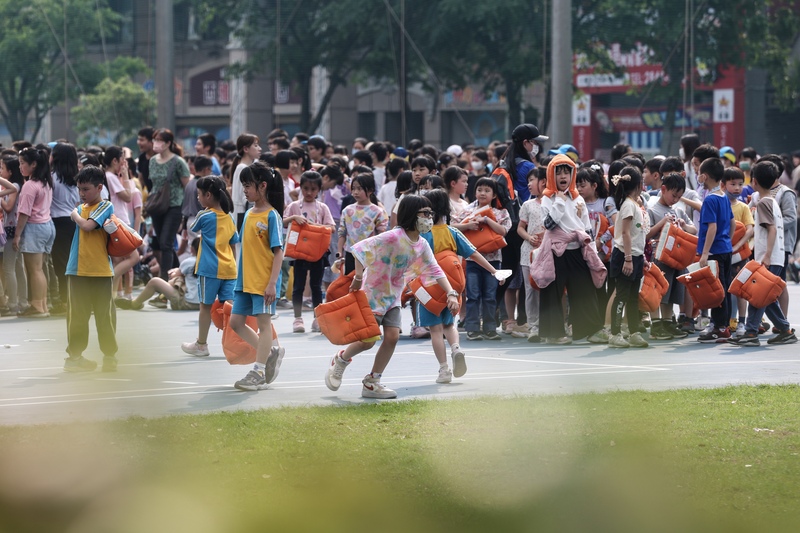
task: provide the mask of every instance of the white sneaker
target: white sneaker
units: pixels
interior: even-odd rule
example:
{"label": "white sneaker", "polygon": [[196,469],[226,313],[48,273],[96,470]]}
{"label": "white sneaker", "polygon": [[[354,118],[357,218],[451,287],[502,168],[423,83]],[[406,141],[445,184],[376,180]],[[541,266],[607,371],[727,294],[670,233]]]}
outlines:
{"label": "white sneaker", "polygon": [[312,332],[316,332],[317,333],[321,332],[317,319],[316,318],[312,321],[311,330]]}
{"label": "white sneaker", "polygon": [[344,350],[340,350],[337,354],[334,355],[325,376],[325,383],[328,388],[333,391],[337,391],[341,385],[343,374],[346,368],[352,361],[343,361],[340,357],[344,354]]}
{"label": "white sneaker", "polygon": [[738,337],[744,336],[746,332],[745,325],[743,322],[739,322],[739,323],[736,328],[735,332],[735,336]]}
{"label": "white sneaker", "polygon": [[270,354],[265,366],[265,380],[267,384],[271,383],[277,378],[283,358],[285,354],[285,348],[278,346],[272,346]]}
{"label": "white sneaker", "polygon": [[436,383],[444,384],[447,383],[451,383],[453,375],[453,372],[447,367],[441,367],[439,370],[437,380],[436,378]]}
{"label": "white sneaker", "polygon": [[457,377],[461,377],[465,374],[467,370],[467,366],[465,360],[465,355],[460,348],[454,349],[451,355],[453,368],[453,376]]}
{"label": "white sneaker", "polygon": [[374,378],[370,372],[362,381],[363,386],[362,389],[362,397],[366,398],[387,399],[392,399],[397,397],[397,393],[393,390],[388,388],[381,384],[379,378]]}
{"label": "white sneaker", "polygon": [[195,341],[191,343],[181,343],[181,349],[187,354],[192,355],[198,357],[206,357],[210,355],[209,349],[207,344],[200,344]]}
{"label": "white sneaker", "polygon": [[612,336],[609,340],[608,345],[614,348],[629,348],[631,345],[623,336],[621,333]]}

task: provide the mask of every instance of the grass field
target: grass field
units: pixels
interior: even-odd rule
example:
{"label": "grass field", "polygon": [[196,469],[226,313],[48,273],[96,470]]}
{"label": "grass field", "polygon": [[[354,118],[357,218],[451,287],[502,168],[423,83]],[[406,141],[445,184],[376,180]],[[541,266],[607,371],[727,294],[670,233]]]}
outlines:
{"label": "grass field", "polygon": [[608,531],[798,531],[800,514],[800,386],[759,386],[715,389],[435,401],[386,402],[354,407],[299,408],[42,427],[0,428],[0,531],[131,532],[359,531]]}

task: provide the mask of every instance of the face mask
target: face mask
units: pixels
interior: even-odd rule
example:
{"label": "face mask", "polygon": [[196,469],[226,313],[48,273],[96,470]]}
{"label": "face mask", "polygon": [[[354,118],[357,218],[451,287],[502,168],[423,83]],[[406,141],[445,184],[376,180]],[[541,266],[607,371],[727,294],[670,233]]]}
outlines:
{"label": "face mask", "polygon": [[477,172],[482,170],[484,168],[484,164],[481,162],[477,162],[473,161],[471,164],[473,170]]}
{"label": "face mask", "polygon": [[419,233],[426,233],[430,232],[433,226],[433,221],[431,218],[423,217],[417,217],[416,228]]}
{"label": "face mask", "polygon": [[533,144],[532,149],[533,150],[529,151],[529,154],[532,160],[535,159],[535,158],[539,152],[539,148],[537,144]]}
{"label": "face mask", "polygon": [[157,153],[161,153],[164,151],[165,147],[165,143],[162,141],[154,141],[153,144],[153,151]]}
{"label": "face mask", "polygon": [[751,167],[751,163],[746,161],[743,161],[739,163],[739,168],[743,171],[750,171]]}
{"label": "face mask", "polygon": [[738,199],[739,195],[735,193],[731,193],[726,190],[725,194],[730,200],[737,199]]}
{"label": "face mask", "polygon": [[683,148],[681,147],[679,150],[679,156],[681,160],[685,160],[685,152]]}

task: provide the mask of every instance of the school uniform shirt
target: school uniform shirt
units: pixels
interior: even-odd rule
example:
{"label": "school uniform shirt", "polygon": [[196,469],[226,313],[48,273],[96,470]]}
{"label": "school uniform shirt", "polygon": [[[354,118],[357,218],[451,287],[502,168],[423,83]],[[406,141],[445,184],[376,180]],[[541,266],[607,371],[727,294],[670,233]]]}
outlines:
{"label": "school uniform shirt", "polygon": [[731,253],[732,249],[730,230],[731,220],[734,218],[730,202],[727,197],[714,193],[708,194],[703,202],[700,214],[700,225],[698,235],[698,254],[702,254],[705,244],[707,230],[710,223],[716,223],[716,232],[714,240],[709,250],[709,255]]}
{"label": "school uniform shirt", "polygon": [[446,276],[435,259],[429,244],[423,237],[413,243],[403,228],[397,227],[393,229],[354,244],[352,252],[356,259],[366,267],[363,283],[363,287],[374,314],[383,315],[390,309],[400,306],[400,298],[405,285],[414,278],[420,277],[423,285],[427,286]]}
{"label": "school uniform shirt", "polygon": [[[685,225],[693,226],[691,219],[683,209],[679,208],[677,203],[673,206],[668,206],[663,204],[659,201],[648,209],[648,216],[651,227],[668,216],[672,216],[683,221]],[[657,246],[659,239],[656,235],[653,240],[653,247]]]}
{"label": "school uniform shirt", "polygon": [[199,291],[197,277],[195,274],[196,267],[198,262],[196,257],[190,256],[180,262],[179,269],[184,277],[186,290],[184,297],[185,302],[193,304],[199,304]]}
{"label": "school uniform shirt", "polygon": [[377,233],[380,233],[386,230],[389,222],[386,212],[380,206],[373,204],[364,205],[352,204],[346,207],[342,212],[338,235],[346,237],[344,250],[351,253],[353,245]]}
{"label": "school uniform shirt", "polygon": [[625,253],[623,241],[622,221],[628,218],[632,218],[630,231],[631,237],[631,255],[636,256],[640,256],[644,254],[646,235],[644,220],[644,213],[638,204],[629,198],[626,198],[619,211],[614,239],[614,247]]}
{"label": "school uniform shirt", "polygon": [[[492,211],[497,223],[506,229],[506,231],[510,230],[512,224],[509,213],[506,209],[498,209],[493,207]],[[462,212],[460,216],[454,218],[453,223],[460,223],[480,207],[477,200],[472,203]],[[487,261],[502,261],[502,250],[498,250],[484,254],[483,255]]]}
{"label": "school uniform shirt", "polygon": [[[544,215],[540,202],[535,199],[530,199],[523,204],[520,213],[520,221],[526,222],[526,230],[528,234],[533,235],[545,232],[544,223]],[[520,266],[530,266],[531,254],[534,249],[528,240],[523,240],[520,252]]]}
{"label": "school uniform shirt", "polygon": [[197,255],[195,273],[199,276],[228,280],[237,278],[237,266],[231,245],[240,242],[235,223],[231,215],[215,209],[204,209],[198,213],[191,227],[192,232],[199,233],[201,239]]}
{"label": "school uniform shirt", "polygon": [[85,277],[113,277],[113,267],[107,249],[108,235],[102,227],[114,212],[114,206],[108,200],[102,200],[93,205],[81,204],[77,209],[82,219],[93,220],[97,223],[97,228],[87,232],[78,227],[74,233],[65,275],[71,275]]}
{"label": "school uniform shirt", "polygon": [[460,257],[468,258],[476,252],[476,248],[472,244],[463,234],[460,230],[443,224],[433,225],[431,232],[419,235],[428,242],[434,254],[447,250],[455,252]]}
{"label": "school uniform shirt", "polygon": [[754,246],[754,259],[760,262],[763,257],[767,246],[768,232],[770,226],[775,226],[776,232],[775,239],[769,260],[771,265],[782,266],[785,260],[784,249],[784,235],[783,228],[784,222],[781,210],[774,198],[770,197],[761,198],[756,207],[755,221]]}
{"label": "school uniform shirt", "polygon": [[109,191],[109,198],[114,208],[115,215],[125,224],[130,225],[132,221],[130,220],[128,215],[129,209],[129,202],[126,202],[119,198],[118,193],[126,190],[118,176],[110,171],[105,173]]}
{"label": "school uniform shirt", "polygon": [[[281,216],[272,208],[264,212],[254,213],[252,208],[245,213],[241,236],[241,248],[238,264],[238,276],[234,290],[252,294],[263,295],[269,283],[273,265],[274,257],[273,248],[283,248]],[[280,284],[280,276],[277,283]]]}

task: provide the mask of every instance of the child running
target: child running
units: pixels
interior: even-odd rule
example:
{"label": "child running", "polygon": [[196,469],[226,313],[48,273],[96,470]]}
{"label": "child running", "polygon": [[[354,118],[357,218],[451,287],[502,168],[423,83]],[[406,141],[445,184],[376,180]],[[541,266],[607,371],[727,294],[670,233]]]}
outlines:
{"label": "child running", "polygon": [[[260,161],[256,161],[241,171],[240,177],[246,200],[255,204],[244,215],[241,233],[241,245],[230,325],[242,339],[256,349],[256,361],[252,370],[242,379],[235,383],[235,388],[247,391],[263,390],[277,377],[285,350],[281,347],[272,347],[271,317],[276,311],[276,296],[280,281],[281,264],[283,259],[282,224],[281,219],[284,197],[282,178]],[[246,324],[246,316],[255,316],[258,322],[259,334]]]}
{"label": "child running", "polygon": [[[439,372],[436,383],[450,383],[453,376],[461,378],[467,371],[464,353],[460,350],[459,335],[450,309],[446,308],[438,315],[433,314],[420,304],[417,311],[420,326],[430,328],[432,346],[439,365]],[[475,248],[459,230],[447,225],[450,217],[451,201],[447,192],[438,188],[430,192],[425,196],[431,204],[433,212],[433,226],[429,232],[421,232],[421,237],[426,240],[435,254],[448,250],[455,252],[460,257],[469,258],[494,276],[497,271]],[[446,351],[443,334],[450,346],[453,366],[452,372],[447,364]]]}
{"label": "child running", "polygon": [[[648,343],[642,338],[641,333],[644,329],[641,324],[638,302],[640,283],[644,274],[644,252],[646,237],[644,226],[644,215],[637,202],[642,192],[642,176],[635,167],[626,167],[619,174],[612,177],[612,182],[615,187],[615,203],[618,210],[618,223],[615,227],[614,244],[610,264],[609,275],[616,279],[616,289],[613,301],[613,308],[609,346],[617,348],[640,347],[648,347]],[[621,335],[620,328],[624,308],[631,337],[627,340]]]}
{"label": "child running", "polygon": [[198,213],[191,228],[191,232],[200,234],[201,239],[197,255],[195,273],[198,277],[198,293],[200,305],[198,325],[198,335],[196,341],[191,343],[182,343],[181,348],[187,354],[200,357],[209,355],[207,337],[211,322],[211,306],[217,299],[222,303],[233,299],[237,275],[237,268],[232,245],[241,242],[231,213],[233,208],[232,199],[227,191],[225,182],[218,176],[199,177],[196,184],[198,201],[204,209]]}
{"label": "child running", "polygon": [[[428,231],[432,226],[433,215],[429,200],[420,196],[407,196],[400,204],[398,212],[398,227],[354,244],[352,250],[355,260],[355,274],[350,290],[357,291],[364,285],[366,294],[378,324],[383,326],[383,340],[376,354],[372,370],[362,381],[362,397],[369,398],[389,399],[397,397],[397,392],[381,384],[381,377],[393,354],[400,335],[400,298],[407,281],[420,276],[424,285],[428,285],[435,281],[448,295],[448,308],[453,315],[458,312],[458,294],[452,288],[441,268],[437,264],[432,251],[426,240],[420,238],[421,231]],[[325,377],[326,386],[333,391],[339,390],[344,372],[354,356],[372,347],[375,343],[358,341],[349,345],[333,356]],[[366,267],[367,279],[362,278]]]}
{"label": "child running", "polygon": [[[303,225],[310,223],[335,228],[335,224],[328,206],[317,199],[322,187],[322,177],[317,171],[305,171],[300,178],[300,187],[302,198],[289,204],[286,210],[283,222],[284,227],[288,227],[293,222]],[[322,286],[324,270],[327,263],[327,256],[315,262],[311,262],[299,259],[293,259],[294,277],[292,296],[292,302],[294,314],[293,333],[305,333],[305,328],[302,315],[303,294],[308,277],[312,298],[312,304],[314,308],[322,302]],[[313,332],[320,331],[315,318],[311,328]]]}
{"label": "child running", "polygon": [[348,274],[355,269],[355,261],[352,252],[352,247],[357,243],[369,237],[386,231],[388,224],[388,218],[385,211],[378,203],[374,194],[375,186],[374,177],[370,174],[362,173],[355,176],[351,182],[351,193],[356,202],[343,209],[338,234],[338,251],[336,255],[337,260],[344,258],[344,273]]}

